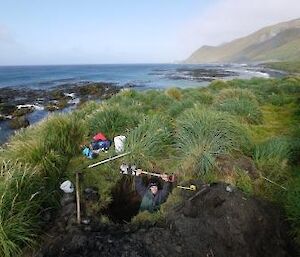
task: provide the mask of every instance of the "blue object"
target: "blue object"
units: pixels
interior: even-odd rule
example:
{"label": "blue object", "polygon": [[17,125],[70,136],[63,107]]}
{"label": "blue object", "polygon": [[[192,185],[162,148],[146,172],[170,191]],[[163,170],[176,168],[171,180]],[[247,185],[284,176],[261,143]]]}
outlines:
{"label": "blue object", "polygon": [[104,150],[108,150],[111,145],[111,141],[107,140],[103,141],[99,141],[93,142],[91,143],[92,147],[93,150],[104,149]]}
{"label": "blue object", "polygon": [[86,147],[82,150],[83,156],[84,154],[87,158],[92,159],[93,159],[94,155],[92,151],[92,150],[87,147]]}

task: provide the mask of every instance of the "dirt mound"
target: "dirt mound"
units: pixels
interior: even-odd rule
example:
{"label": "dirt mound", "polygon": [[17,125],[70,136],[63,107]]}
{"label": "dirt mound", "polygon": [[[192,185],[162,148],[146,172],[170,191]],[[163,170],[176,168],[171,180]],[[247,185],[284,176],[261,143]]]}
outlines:
{"label": "dirt mound", "polygon": [[[223,183],[204,185],[197,181],[192,182],[197,185],[198,192],[182,191],[183,202],[170,210],[165,223],[153,225],[143,225],[138,228],[130,224],[102,224],[92,223],[88,225],[72,226],[66,217],[59,217],[59,221],[63,219],[66,225],[64,230],[61,222],[57,222],[57,228],[52,227],[51,231],[55,231],[54,236],[44,244],[35,257],[65,257],[70,256],[74,257],[99,256],[142,256],[207,257],[216,257],[245,256],[250,257],[273,256],[277,257],[296,256],[287,234],[288,228],[278,207],[264,201],[245,196],[242,192],[231,186]],[[73,206],[69,214],[75,215]],[[69,206],[75,203],[69,203],[65,208]]]}
{"label": "dirt mound", "polygon": [[288,256],[293,256],[293,251],[288,236],[288,228],[278,208],[264,201],[247,197],[240,191],[229,185],[220,183],[208,186],[203,186],[197,195],[187,192],[183,192],[185,201],[182,205],[174,209],[168,214],[168,221],[172,226],[173,230],[180,234],[184,241],[186,248],[191,256],[254,256],[273,256],[277,257]]}
{"label": "dirt mound", "polygon": [[[125,231],[124,226],[117,226],[113,225],[107,226],[102,226],[95,225],[91,226],[87,226],[77,227],[70,231],[66,234],[62,234],[46,244],[42,248],[34,257],[98,257],[102,256],[113,257],[145,257],[150,256],[148,252],[145,249],[143,241],[139,240],[135,241],[128,233],[128,231]],[[90,230],[92,226],[94,230]]]}

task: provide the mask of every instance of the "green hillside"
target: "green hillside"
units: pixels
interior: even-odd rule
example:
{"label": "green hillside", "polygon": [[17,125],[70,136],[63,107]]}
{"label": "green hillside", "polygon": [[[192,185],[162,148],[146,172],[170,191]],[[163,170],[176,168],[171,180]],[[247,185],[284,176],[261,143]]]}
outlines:
{"label": "green hillside", "polygon": [[286,71],[290,73],[296,73],[300,74],[300,61],[294,61],[292,62],[276,62],[264,64],[264,66],[275,69],[280,70]]}
{"label": "green hillside", "polygon": [[222,63],[226,62],[245,63],[258,62],[281,61],[288,61],[300,59],[300,51],[299,47],[300,37],[300,19],[298,19],[264,28],[250,35],[215,47],[211,46],[203,46],[192,54],[185,62],[188,63]]}

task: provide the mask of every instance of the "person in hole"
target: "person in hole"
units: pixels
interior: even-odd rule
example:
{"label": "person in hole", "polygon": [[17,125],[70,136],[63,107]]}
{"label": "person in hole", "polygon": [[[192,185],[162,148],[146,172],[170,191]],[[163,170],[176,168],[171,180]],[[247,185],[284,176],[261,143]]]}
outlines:
{"label": "person in hole", "polygon": [[135,182],[135,186],[136,190],[141,197],[142,197],[142,200],[139,211],[147,211],[151,212],[151,213],[156,211],[159,210],[161,204],[166,201],[166,200],[171,188],[171,184],[168,180],[168,175],[164,174],[161,177],[163,181],[163,188],[159,190],[158,184],[155,182],[150,182],[148,186],[144,184],[140,175],[141,175],[142,170],[138,169],[139,170],[136,170]]}

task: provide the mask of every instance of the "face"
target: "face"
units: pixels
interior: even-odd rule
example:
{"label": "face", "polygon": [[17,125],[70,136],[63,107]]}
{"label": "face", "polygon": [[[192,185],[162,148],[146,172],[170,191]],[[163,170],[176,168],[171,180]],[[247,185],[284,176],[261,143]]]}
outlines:
{"label": "face", "polygon": [[158,187],[156,186],[152,186],[151,185],[150,190],[152,193],[153,194],[155,195],[157,192],[158,191]]}

